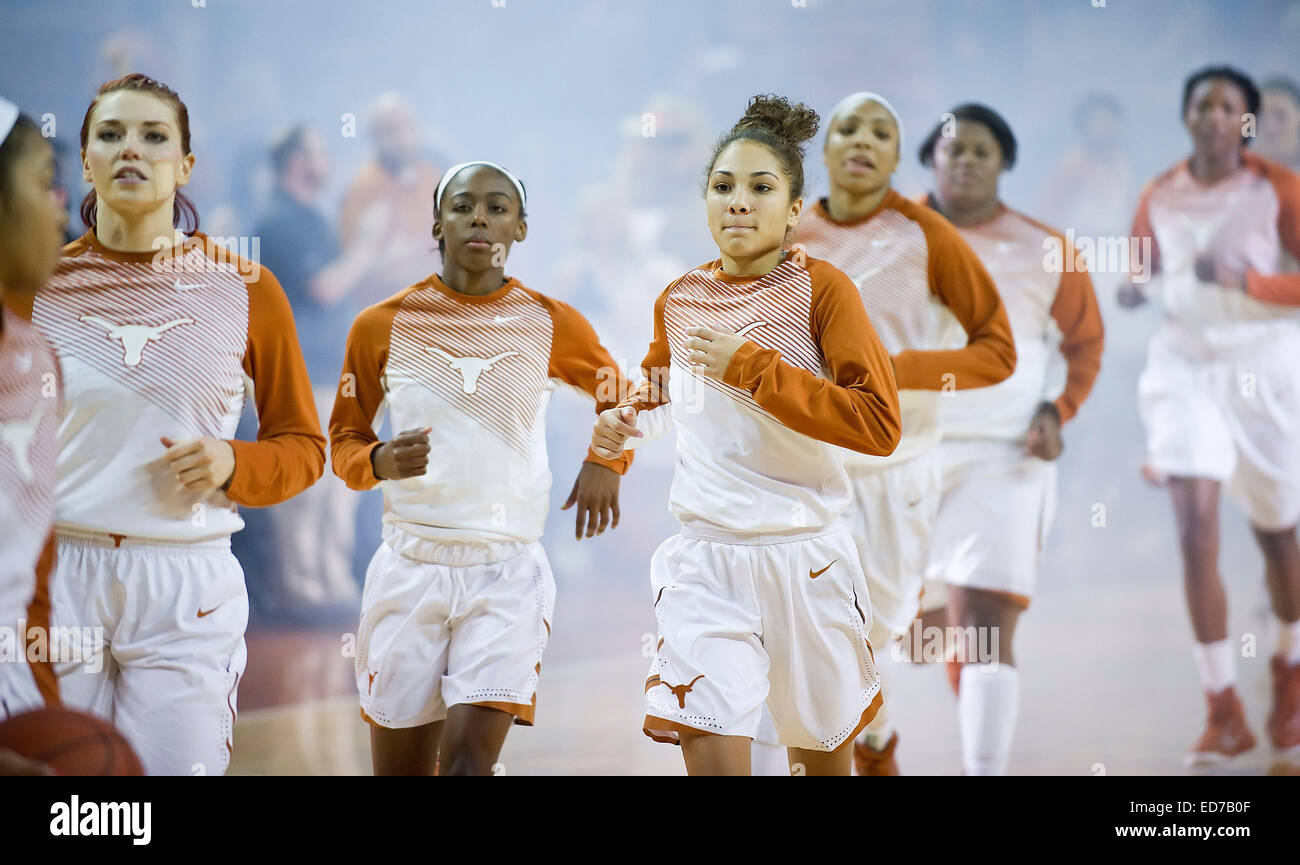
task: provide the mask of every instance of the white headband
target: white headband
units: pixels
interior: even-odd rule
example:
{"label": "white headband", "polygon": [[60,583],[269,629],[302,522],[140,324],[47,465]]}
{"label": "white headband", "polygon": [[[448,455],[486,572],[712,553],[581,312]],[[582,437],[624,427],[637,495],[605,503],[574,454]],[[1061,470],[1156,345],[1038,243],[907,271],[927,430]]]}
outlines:
{"label": "white headband", "polygon": [[17,106],[0,96],[0,144],[2,144],[9,134],[16,122],[20,112]]}
{"label": "white headband", "polygon": [[466,168],[474,166],[486,166],[496,169],[508,178],[514,185],[519,195],[522,211],[526,204],[526,194],[522,182],[511,172],[498,164],[488,161],[470,161],[455,165],[445,171],[437,186],[434,199],[435,211],[440,211],[441,199],[445,189],[456,174]]}
{"label": "white headband", "polygon": [[877,93],[868,91],[859,91],[850,94],[841,100],[832,110],[829,116],[828,125],[843,110],[851,105],[861,101],[871,101],[880,104],[891,116],[894,120],[898,130],[900,160],[903,151],[904,137],[903,125],[900,116],[889,101]]}

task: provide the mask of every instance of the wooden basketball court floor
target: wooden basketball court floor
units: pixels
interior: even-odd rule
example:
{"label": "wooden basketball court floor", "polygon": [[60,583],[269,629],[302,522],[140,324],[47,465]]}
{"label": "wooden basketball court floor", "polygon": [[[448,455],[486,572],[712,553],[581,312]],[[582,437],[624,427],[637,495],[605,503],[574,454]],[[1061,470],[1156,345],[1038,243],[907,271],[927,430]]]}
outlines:
{"label": "wooden basketball court floor", "polygon": [[[1204,709],[1189,648],[1190,637],[1178,584],[1166,578],[1133,585],[1071,586],[1043,593],[1023,619],[1017,641],[1022,686],[1021,709],[1009,771],[1014,774],[1181,774],[1183,751],[1200,733]],[[639,652],[640,629],[630,636],[634,650],[580,658],[584,632],[603,617],[590,614],[566,630],[558,626],[543,669],[535,727],[512,727],[497,772],[508,775],[683,775],[679,749],[653,742],[641,733],[642,685],[649,662]],[[241,705],[281,700],[280,704],[241,709],[235,731],[235,756],[230,774],[362,775],[370,772],[367,727],[359,716],[350,660],[341,656],[338,629],[292,634],[250,635],[250,676],[258,648],[264,648],[263,665],[282,665],[282,691],[241,693]],[[961,769],[955,702],[941,667],[893,664],[878,652],[900,730],[899,763],[905,774],[953,775]],[[1240,660],[1240,687],[1252,727],[1261,740],[1268,706],[1267,658],[1273,639],[1256,599],[1236,605],[1234,632],[1258,632],[1260,656]],[[1286,769],[1263,743],[1224,772],[1252,774],[1277,773]],[[649,607],[643,591],[631,597],[601,599],[598,609]],[[1248,594],[1240,579],[1229,588],[1236,599]]]}

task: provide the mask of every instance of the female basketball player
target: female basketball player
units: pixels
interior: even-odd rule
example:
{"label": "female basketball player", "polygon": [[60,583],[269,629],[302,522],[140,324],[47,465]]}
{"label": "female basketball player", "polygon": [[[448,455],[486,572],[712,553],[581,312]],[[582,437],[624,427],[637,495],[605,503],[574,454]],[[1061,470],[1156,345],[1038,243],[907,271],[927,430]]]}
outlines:
{"label": "female basketball player", "polygon": [[[941,434],[938,419],[940,393],[986,386],[1005,380],[1015,368],[1015,351],[1008,319],[993,282],[981,262],[949,222],[929,208],[901,197],[891,186],[902,143],[902,124],[889,102],[875,93],[859,92],[845,97],[832,112],[822,153],[831,184],[828,195],[809,208],[795,236],[797,245],[841,268],[855,281],[867,310],[893,360],[903,413],[901,445],[888,459],[851,454],[846,462],[855,498],[849,517],[875,610],[873,645],[887,645],[907,632],[918,612],[926,559],[942,488],[935,448]],[[863,735],[854,756],[860,775],[898,774],[894,753],[897,742],[888,703]],[[961,347],[949,350],[940,335],[954,317],[967,336]]]}
{"label": "female basketball player", "polygon": [[[547,558],[540,544],[551,483],[545,440],[545,415],[551,392],[559,383],[576,387],[595,397],[598,409],[611,408],[626,391],[625,380],[586,319],[571,307],[526,287],[504,273],[508,250],[527,236],[525,189],[513,175],[494,163],[472,162],[448,168],[436,191],[433,231],[444,269],[361,313],[348,338],[343,379],[329,427],[333,470],[355,490],[382,485],[385,500],[384,539],[367,569],[356,666],[363,718],[369,722],[375,774],[491,774],[511,723],[532,725],[542,656],[550,633],[555,587]],[[577,535],[590,537],[618,524],[617,492],[631,455],[608,461],[589,454],[565,507],[578,506]],[[373,424],[385,404],[395,437],[382,443]]]}
{"label": "female basketball player", "polygon": [[890,454],[899,439],[899,408],[890,365],[850,279],[824,261],[790,254],[785,243],[803,208],[803,144],[815,134],[819,120],[812,110],[775,96],[758,96],[716,148],[708,166],[705,198],[709,224],[720,257],[671,283],[654,305],[654,340],[642,365],[647,378],[621,408],[602,413],[593,435],[593,451],[605,457],[616,455],[637,431],[635,414],[647,419],[665,406],[677,428],[677,459],[669,506],[683,529],[656,550],[650,568],[660,638],[645,689],[645,733],[658,741],[680,743],[689,774],[749,774],[751,746],[765,702],[793,768],[800,763],[807,774],[850,774],[850,743],[882,702],[869,641],[870,602],[851,536],[836,522],[851,497],[840,447],[877,455]]}
{"label": "female basketball player", "polygon": [[[81,207],[89,231],[65,248],[50,284],[34,301],[33,322],[57,350],[66,382],[66,411],[60,427],[56,519],[58,561],[52,587],[54,624],[95,634],[74,662],[59,669],[64,703],[112,720],[135,748],[149,774],[221,774],[229,767],[238,680],[244,670],[247,594],[241,567],[230,551],[230,535],[244,525],[235,505],[270,506],[310,486],[323,470],[324,448],[289,305],[272,273],[230,253],[197,231],[197,213],[180,192],[194,168],[187,109],[173,90],[143,75],[133,74],[103,84],[88,108],[81,129],[83,177],[94,186]],[[251,378],[260,422],[257,442],[231,441],[245,400],[245,378]],[[191,233],[180,231],[181,217],[190,217]]]}
{"label": "female basketball player", "polygon": [[[1300,553],[1295,530],[1300,517],[1300,453],[1295,432],[1300,422],[1300,376],[1294,360],[1300,356],[1300,275],[1292,272],[1300,251],[1300,176],[1249,153],[1242,123],[1259,108],[1259,93],[1247,75],[1226,66],[1196,71],[1184,84],[1182,116],[1193,143],[1190,157],[1155,178],[1142,193],[1132,234],[1150,245],[1150,256],[1138,263],[1156,273],[1166,316],[1150,343],[1147,366],[1138,383],[1139,405],[1147,439],[1147,476],[1168,481],[1181,541],[1186,596],[1196,641],[1194,653],[1208,702],[1207,727],[1187,756],[1188,765],[1222,762],[1255,746],[1235,687],[1237,640],[1228,634],[1226,597],[1217,567],[1219,494],[1222,487],[1246,509],[1266,564],[1266,579],[1280,634],[1277,653],[1272,657],[1273,705],[1266,729],[1278,749],[1300,747]],[[1121,290],[1120,302],[1131,307],[1146,300],[1142,287],[1132,283]]]}
{"label": "female basketball player", "polygon": [[[996,385],[949,394],[941,403],[942,441],[938,448],[943,488],[929,553],[927,580],[946,584],[949,625],[997,635],[994,658],[962,658],[958,696],[965,774],[1005,774],[1019,704],[1019,680],[1011,648],[1017,619],[1032,597],[1044,541],[1054,515],[1056,483],[1055,461],[1062,451],[1061,426],[1075,415],[1099,372],[1103,341],[1102,320],[1087,270],[1077,266],[1062,234],[1003,205],[999,198],[999,177],[1016,162],[1016,139],[1003,117],[983,105],[964,104],[949,111],[950,125],[940,122],[920,146],[920,161],[933,170],[934,187],[926,202],[953,223],[993,276],[1008,313],[1015,341],[1016,369],[1011,377]],[[1045,249],[1058,245],[1060,271],[1044,268]],[[1052,365],[1063,357],[1065,365],[1064,391]],[[953,334],[961,345],[967,335]]]}
{"label": "female basketball player", "polygon": [[[0,439],[0,550],[0,624],[18,638],[9,650],[17,654],[0,660],[0,722],[19,713],[60,704],[54,673],[48,663],[27,663],[28,633],[49,631],[48,577],[53,564],[55,468],[61,397],[58,365],[50,345],[11,307],[30,308],[30,299],[48,279],[57,261],[67,217],[53,196],[55,154],[36,124],[8,101],[0,98]],[[48,773],[47,769],[0,748],[0,775]]]}

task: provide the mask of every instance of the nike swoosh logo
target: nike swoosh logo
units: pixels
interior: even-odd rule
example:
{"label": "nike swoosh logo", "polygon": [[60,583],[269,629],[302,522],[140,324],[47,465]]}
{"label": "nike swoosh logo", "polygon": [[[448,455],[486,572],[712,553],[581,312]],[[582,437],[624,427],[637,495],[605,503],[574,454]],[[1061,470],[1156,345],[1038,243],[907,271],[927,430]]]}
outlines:
{"label": "nike swoosh logo", "polygon": [[884,270],[882,266],[877,266],[860,275],[856,281],[859,286],[864,282]]}
{"label": "nike swoosh logo", "polygon": [[521,316],[511,316],[505,317],[500,315],[496,315],[492,320],[496,323],[502,323],[518,319]]}
{"label": "nike swoosh logo", "polygon": [[174,283],[174,288],[179,291],[186,291],[204,287],[202,284],[183,284],[178,277]]}
{"label": "nike swoosh logo", "polygon": [[838,561],[838,559],[833,561],[823,568],[814,572],[811,568],[809,572],[809,576],[811,579],[815,579],[827,570],[834,564]]}
{"label": "nike swoosh logo", "polygon": [[219,606],[212,608],[206,611],[198,610],[197,615],[200,618],[204,617],[210,614],[220,607]]}

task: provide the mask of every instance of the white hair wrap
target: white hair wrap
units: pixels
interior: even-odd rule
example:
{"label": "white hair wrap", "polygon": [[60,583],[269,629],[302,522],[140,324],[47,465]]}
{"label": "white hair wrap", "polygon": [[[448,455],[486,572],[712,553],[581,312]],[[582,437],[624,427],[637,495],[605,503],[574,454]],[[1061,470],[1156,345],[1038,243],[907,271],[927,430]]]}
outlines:
{"label": "white hair wrap", "polygon": [[0,96],[0,145],[7,138],[18,118],[20,113],[17,106]]}
{"label": "white hair wrap", "polygon": [[436,189],[434,201],[435,210],[440,210],[441,199],[446,188],[455,175],[465,168],[476,166],[485,166],[493,168],[500,172],[512,182],[518,192],[522,210],[526,204],[526,194],[522,183],[513,173],[498,164],[488,161],[470,161],[455,165],[445,171]]}
{"label": "white hair wrap", "polygon": [[898,113],[889,101],[877,93],[868,91],[859,91],[850,94],[842,99],[832,110],[829,116],[828,125],[832,122],[837,115],[847,108],[859,102],[868,101],[878,103],[889,113],[894,120],[898,130],[900,158],[903,151],[904,139],[904,128],[900,117]]}

